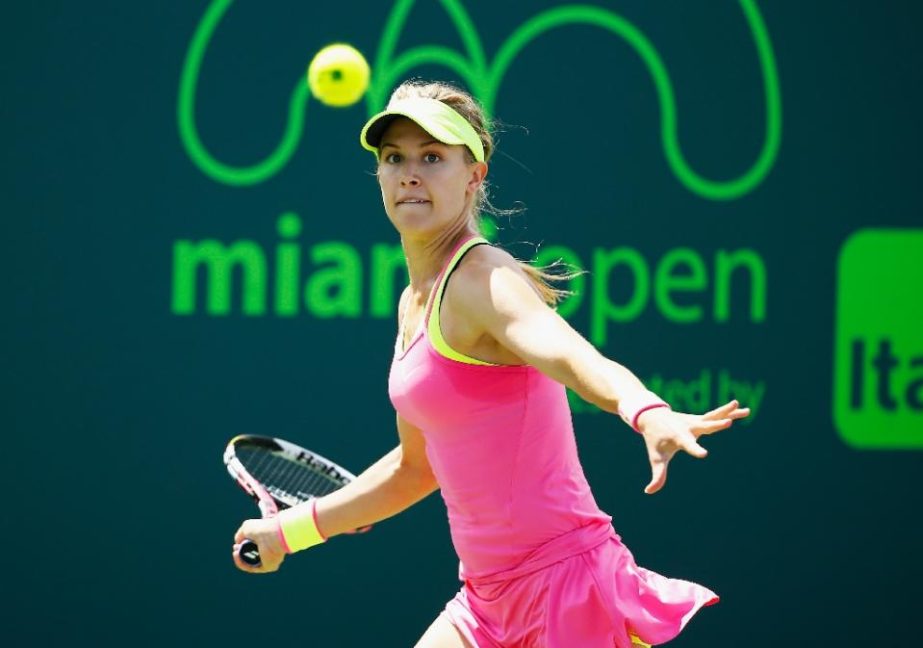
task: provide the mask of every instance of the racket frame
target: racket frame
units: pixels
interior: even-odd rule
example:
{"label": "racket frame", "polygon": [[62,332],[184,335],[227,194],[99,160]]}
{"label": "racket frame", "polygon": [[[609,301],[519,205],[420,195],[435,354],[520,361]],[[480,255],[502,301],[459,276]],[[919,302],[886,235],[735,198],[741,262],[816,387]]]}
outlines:
{"label": "racket frame", "polygon": [[293,494],[274,493],[250,474],[237,455],[236,448],[240,446],[260,447],[296,463],[301,464],[337,483],[341,488],[356,478],[354,474],[338,464],[319,454],[279,438],[255,435],[238,435],[229,442],[224,453],[224,462],[231,477],[257,502],[263,517],[271,517],[280,511],[308,500]]}
{"label": "racket frame", "polygon": [[[271,453],[307,467],[316,473],[322,474],[335,483],[341,488],[356,478],[354,474],[338,464],[315,452],[279,438],[256,435],[237,435],[229,441],[224,452],[223,459],[228,472],[236,482],[257,504],[263,518],[272,518],[280,511],[309,500],[290,493],[274,493],[251,475],[237,455],[237,448],[246,446],[262,448]],[[241,543],[239,554],[242,560],[252,566],[260,566],[258,547],[248,538]],[[351,532],[352,533],[363,533],[369,530],[371,525]]]}

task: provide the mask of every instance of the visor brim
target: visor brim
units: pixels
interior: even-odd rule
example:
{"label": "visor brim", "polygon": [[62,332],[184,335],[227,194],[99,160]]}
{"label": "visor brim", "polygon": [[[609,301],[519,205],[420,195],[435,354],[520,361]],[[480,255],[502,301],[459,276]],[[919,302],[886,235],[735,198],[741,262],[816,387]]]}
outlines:
{"label": "visor brim", "polygon": [[395,120],[402,117],[411,120],[436,140],[449,145],[465,145],[477,161],[484,161],[484,149],[479,137],[468,122],[446,105],[434,100],[422,100],[433,103],[420,105],[402,105],[394,106],[371,117],[366,123],[360,135],[360,144],[366,149],[378,155],[384,133]]}

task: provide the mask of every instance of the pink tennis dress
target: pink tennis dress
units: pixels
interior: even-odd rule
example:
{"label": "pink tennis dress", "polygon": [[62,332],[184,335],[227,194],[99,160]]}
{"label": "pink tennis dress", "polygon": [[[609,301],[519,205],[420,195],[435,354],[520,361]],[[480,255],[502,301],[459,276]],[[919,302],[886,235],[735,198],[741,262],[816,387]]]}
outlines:
{"label": "pink tennis dress", "polygon": [[403,350],[403,330],[399,333],[389,378],[389,397],[401,416],[424,432],[427,456],[439,484],[448,512],[453,543],[460,560],[459,575],[464,584],[444,612],[470,643],[478,648],[631,648],[633,636],[648,644],[661,644],[675,637],[699,608],[719,601],[715,593],[695,583],[667,578],[637,566],[611,525],[611,518],[598,508],[579,462],[565,387],[530,366],[497,366],[464,356],[446,346],[439,329],[439,306],[450,274],[470,247],[488,242],[475,236],[458,245],[435,283],[422,327]]}

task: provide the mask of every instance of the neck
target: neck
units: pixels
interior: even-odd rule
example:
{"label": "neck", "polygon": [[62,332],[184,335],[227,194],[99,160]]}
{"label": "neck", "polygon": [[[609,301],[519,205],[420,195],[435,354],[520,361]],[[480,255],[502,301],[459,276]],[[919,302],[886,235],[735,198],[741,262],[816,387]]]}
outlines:
{"label": "neck", "polygon": [[449,255],[461,241],[478,234],[463,221],[460,226],[448,229],[431,239],[414,239],[407,237],[402,237],[402,245],[407,262],[411,285],[414,292],[427,295],[438,275],[448,260]]}

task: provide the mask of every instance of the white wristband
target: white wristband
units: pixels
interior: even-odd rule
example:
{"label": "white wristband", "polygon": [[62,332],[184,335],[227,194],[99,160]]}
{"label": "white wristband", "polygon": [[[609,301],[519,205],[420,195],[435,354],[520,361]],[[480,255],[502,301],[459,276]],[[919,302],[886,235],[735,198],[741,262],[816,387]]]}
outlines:
{"label": "white wristband", "polygon": [[671,407],[658,396],[649,390],[645,390],[631,395],[620,400],[618,408],[618,413],[625,423],[637,432],[640,432],[637,426],[638,417],[643,413],[651,409],[665,407],[669,409]]}

